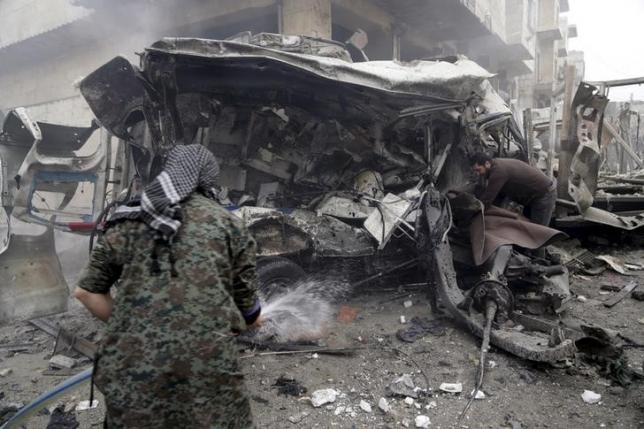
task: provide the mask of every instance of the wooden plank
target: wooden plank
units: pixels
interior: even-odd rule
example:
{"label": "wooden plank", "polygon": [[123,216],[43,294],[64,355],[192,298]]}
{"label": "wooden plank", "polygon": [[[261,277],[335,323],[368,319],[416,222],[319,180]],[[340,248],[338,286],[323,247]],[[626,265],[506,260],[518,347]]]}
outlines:
{"label": "wooden plank", "polygon": [[618,303],[623,299],[639,285],[636,281],[631,281],[621,290],[617,293],[611,298],[603,303],[605,307],[612,307]]}

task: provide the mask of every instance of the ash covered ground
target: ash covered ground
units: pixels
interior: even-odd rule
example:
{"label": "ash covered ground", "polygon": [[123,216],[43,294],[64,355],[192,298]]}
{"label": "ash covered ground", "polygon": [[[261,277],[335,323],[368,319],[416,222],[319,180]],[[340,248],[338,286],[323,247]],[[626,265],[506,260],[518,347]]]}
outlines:
{"label": "ash covered ground", "polygon": [[[419,415],[427,416],[433,428],[560,428],[583,427],[630,428],[644,427],[644,386],[640,380],[625,388],[600,375],[596,367],[582,363],[561,368],[525,361],[491,347],[483,387],[486,397],[476,401],[460,424],[457,419],[474,387],[479,353],[480,340],[447,319],[437,324],[440,335],[429,334],[411,343],[401,342],[396,335],[397,330],[408,327],[414,316],[433,318],[423,289],[402,290],[385,286],[361,289],[332,307],[332,321],[320,343],[321,348],[359,348],[350,356],[305,353],[295,354],[261,354],[267,351],[241,345],[241,359],[257,426],[263,428],[314,427],[362,428],[414,426]],[[0,408],[23,405],[64,380],[64,376],[46,375],[55,340],[27,322],[1,327],[0,332],[0,370],[9,370],[0,379]],[[571,291],[584,299],[574,301],[565,319],[597,324],[618,331],[635,342],[644,343],[644,303],[628,297],[612,308],[605,308],[603,301],[613,296],[600,289],[605,284],[623,285],[632,280],[642,282],[644,271],[633,271],[629,277],[607,271],[595,277],[572,276]],[[75,411],[78,402],[89,399],[89,386],[66,396],[29,421],[26,428],[45,428],[55,405],[62,405],[82,428],[101,427],[104,410],[103,398],[98,394],[99,408]],[[69,313],[48,318],[82,337],[99,341],[102,327],[76,303],[71,303]],[[412,400],[390,395],[389,385],[407,373],[415,385],[429,391]],[[334,402],[315,407],[311,403],[314,391],[332,388],[336,393]],[[625,350],[630,365],[640,369],[644,360],[644,349],[632,347]],[[439,388],[442,383],[462,383],[463,393],[455,394],[442,392]],[[599,403],[589,405],[581,398],[586,389],[602,395]],[[62,352],[76,359],[78,370],[90,367],[91,361],[71,351]],[[627,252],[629,260],[642,259],[643,251]],[[290,388],[279,389],[280,380],[292,380]],[[390,409],[385,413],[378,407],[383,397]],[[406,324],[401,324],[401,316],[405,316]]]}

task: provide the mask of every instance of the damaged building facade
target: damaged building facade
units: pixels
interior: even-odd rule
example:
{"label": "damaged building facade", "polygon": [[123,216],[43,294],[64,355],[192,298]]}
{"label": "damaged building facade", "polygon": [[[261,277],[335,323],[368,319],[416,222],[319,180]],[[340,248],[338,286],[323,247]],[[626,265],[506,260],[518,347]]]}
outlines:
{"label": "damaged building facade", "polygon": [[0,112],[17,107],[28,107],[34,119],[70,125],[86,126],[93,118],[73,84],[108,58],[121,54],[136,64],[136,52],[162,37],[173,36],[224,39],[242,31],[279,33],[320,37],[345,42],[360,28],[367,34],[368,42],[363,51],[370,60],[411,59],[465,55],[496,75],[491,83],[518,112],[529,107],[547,107],[553,80],[562,80],[562,68],[568,60],[567,40],[576,35],[576,28],[567,24],[562,14],[569,9],[567,0],[474,0],[445,1],[311,0],[171,1],[118,1],[118,7],[106,0],[56,0],[48,2],[35,1],[3,0],[0,4],[0,24],[3,29],[0,40]]}

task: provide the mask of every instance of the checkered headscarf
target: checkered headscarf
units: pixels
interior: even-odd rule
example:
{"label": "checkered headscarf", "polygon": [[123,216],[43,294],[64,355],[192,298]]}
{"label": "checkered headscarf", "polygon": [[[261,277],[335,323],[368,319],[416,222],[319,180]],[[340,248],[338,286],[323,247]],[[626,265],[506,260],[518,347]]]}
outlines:
{"label": "checkered headscarf", "polygon": [[213,154],[203,146],[195,144],[176,146],[170,150],[162,172],[150,183],[146,186],[140,201],[117,207],[109,219],[107,224],[126,219],[140,219],[153,229],[159,232],[165,241],[170,241],[181,226],[182,214],[180,203],[193,192],[198,191],[207,196],[214,198],[216,192],[214,188],[219,172],[219,166]]}

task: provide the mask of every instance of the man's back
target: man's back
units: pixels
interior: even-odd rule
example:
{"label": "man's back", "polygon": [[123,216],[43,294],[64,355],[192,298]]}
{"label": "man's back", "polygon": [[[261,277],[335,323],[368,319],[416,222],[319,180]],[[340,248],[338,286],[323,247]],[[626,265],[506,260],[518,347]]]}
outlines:
{"label": "man's back", "polygon": [[529,202],[536,196],[546,194],[553,181],[539,170],[520,160],[505,158],[497,158],[492,161],[492,166],[488,176],[488,183],[485,191],[480,198],[486,205],[491,204],[499,193],[503,194],[520,203],[525,204]]}
{"label": "man's back", "polygon": [[[232,331],[241,330],[244,322],[239,309],[251,308],[255,301],[255,244],[242,223],[213,201],[196,193],[182,203],[183,222],[171,245],[155,240],[155,232],[142,222],[128,220],[111,227],[100,242],[98,252],[101,257],[92,261],[79,286],[103,294],[110,283],[119,278],[114,306],[100,350],[96,372],[96,384],[112,402],[110,416],[132,427],[169,427],[176,421],[177,427],[244,427],[251,425],[250,413],[237,363],[237,353]],[[240,409],[236,416],[227,416],[231,407]],[[137,404],[140,409],[133,407],[117,404]]]}

